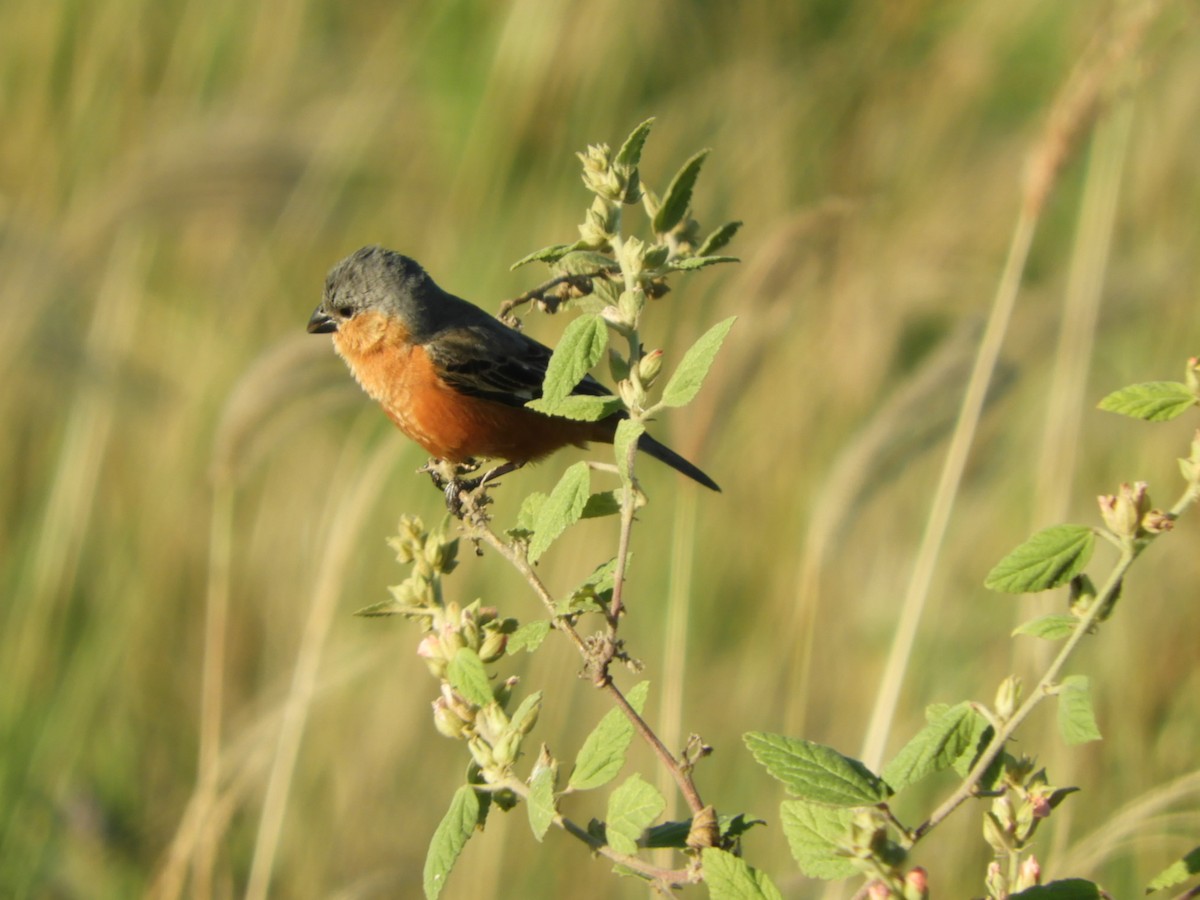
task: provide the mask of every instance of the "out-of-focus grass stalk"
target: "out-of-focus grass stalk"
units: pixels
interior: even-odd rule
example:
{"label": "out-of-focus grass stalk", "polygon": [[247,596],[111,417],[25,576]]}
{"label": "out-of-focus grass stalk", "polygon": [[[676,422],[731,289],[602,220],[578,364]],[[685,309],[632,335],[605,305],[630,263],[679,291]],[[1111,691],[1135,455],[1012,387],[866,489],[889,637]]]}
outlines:
{"label": "out-of-focus grass stalk", "polygon": [[1104,104],[1115,73],[1138,47],[1147,28],[1162,4],[1148,1],[1137,5],[1132,14],[1119,11],[1125,21],[1105,23],[1060,92],[1039,141],[1034,146],[1026,173],[1021,208],[1010,243],[1007,258],[938,483],[901,610],[896,633],[874,705],[862,751],[862,759],[871,769],[881,766],[902,683],[963,472],[1014,305],[1037,224],[1062,171]]}
{"label": "out-of-focus grass stalk", "polygon": [[399,441],[390,439],[382,442],[361,468],[360,476],[341,496],[319,545],[322,555],[296,660],[290,691],[285,701],[275,754],[267,785],[246,894],[247,900],[263,900],[267,895],[296,763],[325,647],[345,572],[362,537],[361,529],[402,446]]}
{"label": "out-of-focus grass stalk", "polygon": [[129,227],[116,235],[105,277],[100,288],[78,370],[78,386],[67,411],[64,435],[29,566],[16,593],[22,614],[14,613],[10,627],[21,639],[9,641],[11,654],[3,666],[5,704],[21,702],[44,660],[44,648],[59,645],[63,596],[73,582],[99,487],[100,472],[114,427],[117,374],[131,342],[141,293],[136,281],[144,275],[144,240]]}

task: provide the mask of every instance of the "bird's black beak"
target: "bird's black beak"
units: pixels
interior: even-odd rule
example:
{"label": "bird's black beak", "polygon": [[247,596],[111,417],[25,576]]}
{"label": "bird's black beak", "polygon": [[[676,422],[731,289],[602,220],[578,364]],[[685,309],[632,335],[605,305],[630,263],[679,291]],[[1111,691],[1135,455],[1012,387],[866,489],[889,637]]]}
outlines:
{"label": "bird's black beak", "polygon": [[307,325],[307,332],[317,334],[337,332],[337,324],[334,319],[329,316],[318,307],[312,315]]}

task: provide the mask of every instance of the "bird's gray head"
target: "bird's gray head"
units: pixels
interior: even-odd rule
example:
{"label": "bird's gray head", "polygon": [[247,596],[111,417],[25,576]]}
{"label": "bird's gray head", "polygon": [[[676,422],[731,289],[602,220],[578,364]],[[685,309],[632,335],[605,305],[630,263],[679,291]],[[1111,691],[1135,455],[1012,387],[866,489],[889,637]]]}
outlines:
{"label": "bird's gray head", "polygon": [[328,333],[338,331],[340,327],[360,313],[371,311],[399,317],[409,332],[419,333],[428,327],[429,304],[418,300],[427,300],[430,292],[441,292],[416,260],[374,244],[360,249],[334,266],[326,278],[323,299],[308,322],[307,330],[311,333]]}

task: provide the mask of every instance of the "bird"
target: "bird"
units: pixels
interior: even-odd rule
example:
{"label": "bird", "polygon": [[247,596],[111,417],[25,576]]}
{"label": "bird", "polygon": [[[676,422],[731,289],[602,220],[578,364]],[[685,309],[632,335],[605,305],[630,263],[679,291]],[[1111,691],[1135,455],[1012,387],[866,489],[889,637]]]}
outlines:
{"label": "bird", "polygon": [[[507,460],[511,469],[535,462],[568,445],[585,447],[589,441],[612,443],[623,411],[597,421],[577,421],[529,409],[525,404],[542,396],[542,385],[552,349],[498,320],[479,307],[440,288],[415,259],[374,244],[362,248],[336,264],[327,275],[322,299],[306,325],[308,333],[332,335],[333,346],[365,393],[380,404],[384,412],[402,432],[436,458],[460,465],[481,458]],[[637,448],[715,492],[720,486],[696,466],[646,433],[640,435]],[[610,396],[611,391],[587,374],[572,391],[573,395]]]}

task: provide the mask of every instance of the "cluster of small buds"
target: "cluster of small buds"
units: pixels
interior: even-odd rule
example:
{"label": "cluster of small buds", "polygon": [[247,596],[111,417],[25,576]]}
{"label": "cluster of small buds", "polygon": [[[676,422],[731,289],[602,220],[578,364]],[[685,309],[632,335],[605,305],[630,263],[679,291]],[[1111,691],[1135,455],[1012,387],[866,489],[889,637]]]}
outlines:
{"label": "cluster of small buds", "polygon": [[926,870],[920,867],[915,867],[904,875],[902,883],[894,886],[881,879],[874,880],[867,885],[865,896],[871,900],[928,900],[929,896],[928,883],[928,876]]}
{"label": "cluster of small buds", "polygon": [[603,144],[588,145],[587,150],[576,154],[583,164],[582,178],[587,188],[599,197],[616,203],[623,202],[628,184],[626,174],[621,172],[614,164],[610,146]]}
{"label": "cluster of small buds", "polygon": [[1044,768],[1034,771],[1035,761],[1029,756],[1009,760],[1005,767],[1002,786],[1004,791],[996,797],[984,818],[984,836],[998,857],[1007,857],[1024,849],[1031,840],[1041,821],[1049,816],[1053,810],[1075,788],[1060,788],[1049,784]]}
{"label": "cluster of small buds", "polygon": [[414,575],[431,582],[435,576],[449,574],[457,565],[458,539],[445,539],[441,533],[426,531],[421,520],[417,517],[405,516],[401,519],[397,535],[389,539],[389,544],[396,553],[397,560],[403,564],[412,564]]}
{"label": "cluster of small buds", "polygon": [[1112,534],[1124,542],[1170,530],[1173,526],[1173,520],[1168,513],[1151,508],[1147,482],[1122,483],[1117,495],[1101,495],[1098,499],[1102,519]]}
{"label": "cluster of small buds", "polygon": [[[844,852],[858,868],[868,874],[880,877],[883,884],[897,886],[903,883],[902,867],[907,857],[906,850],[890,838],[887,817],[881,809],[871,807],[858,810],[851,822],[848,842]],[[882,896],[902,896],[894,891]]]}
{"label": "cluster of small buds", "polygon": [[503,656],[507,645],[508,634],[515,628],[515,620],[499,618],[494,607],[481,607],[477,601],[461,611],[451,602],[441,609],[432,611],[429,628],[418,644],[417,653],[425,661],[434,677],[443,678],[450,661],[459,650],[465,647],[475,652],[484,663],[493,663]]}

